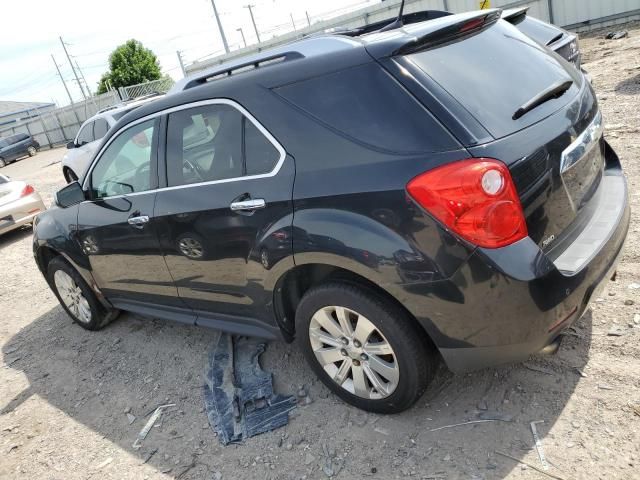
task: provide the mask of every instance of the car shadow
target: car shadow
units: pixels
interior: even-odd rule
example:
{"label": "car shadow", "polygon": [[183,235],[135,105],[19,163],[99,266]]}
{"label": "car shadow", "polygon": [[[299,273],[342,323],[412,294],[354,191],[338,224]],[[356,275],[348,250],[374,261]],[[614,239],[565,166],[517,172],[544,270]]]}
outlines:
{"label": "car shadow", "polygon": [[640,74],[637,74],[618,83],[615,88],[615,92],[619,94],[626,95],[635,95],[640,93]]}
{"label": "car shadow", "polygon": [[0,248],[3,248],[15,243],[19,242],[23,240],[27,237],[32,235],[33,233],[32,229],[30,225],[25,225],[1,235],[0,236]]}
{"label": "car shadow", "polygon": [[[445,478],[472,478],[475,474],[489,478],[505,478],[519,464],[494,452],[500,451],[519,459],[530,453],[533,447],[530,421],[545,420],[537,429],[543,440],[563,410],[581,378],[579,372],[588,360],[591,332],[590,312],[580,319],[556,356],[530,359],[527,363],[485,370],[465,375],[454,375],[441,367],[433,384],[415,407],[399,415],[388,416],[365,413],[343,403],[317,380],[294,345],[272,342],[262,358],[263,369],[273,372],[276,392],[294,394],[303,386],[312,402],[294,410],[289,426],[250,439],[242,446],[222,447],[207,423],[202,394],[203,376],[208,349],[217,336],[215,331],[123,314],[118,320],[100,332],[89,332],[72,323],[58,305],[15,334],[2,348],[4,364],[27,375],[29,387],[12,393],[7,404],[0,404],[0,417],[30,406],[27,400],[36,394],[74,421],[79,422],[156,469],[176,478],[208,478],[217,470],[226,478],[260,478],[280,474],[278,478],[325,477],[317,472],[325,466],[324,455],[337,451],[332,468],[342,471],[339,478],[359,478],[375,474],[375,478],[392,478],[400,472],[439,475]],[[137,450],[131,445],[157,405],[173,403]],[[550,462],[561,465],[562,451],[547,451]],[[486,422],[443,428],[450,425],[479,420]],[[130,425],[126,413],[132,413],[137,419]]]}

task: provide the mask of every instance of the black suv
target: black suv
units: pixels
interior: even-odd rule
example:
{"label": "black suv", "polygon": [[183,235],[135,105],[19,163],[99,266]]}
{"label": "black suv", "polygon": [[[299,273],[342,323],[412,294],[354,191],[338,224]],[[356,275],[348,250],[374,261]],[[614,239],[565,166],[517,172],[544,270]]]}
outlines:
{"label": "black suv", "polygon": [[440,357],[455,373],[522,359],[557,345],[559,334],[582,315],[597,288],[612,276],[630,224],[626,181],[616,154],[603,138],[603,121],[591,86],[577,69],[500,18],[500,11],[492,10],[450,16],[355,37],[336,35],[311,38],[185,79],[167,97],[129,112],[108,132],[82,184],[72,183],[57,193],[57,207],[39,215],[34,231],[34,253],[37,264],[71,318],[91,331],[107,324],[121,310],[249,335],[296,340],[320,379],[345,401],[373,412],[398,412],[411,406],[429,385]]}
{"label": "black suv", "polygon": [[31,136],[23,133],[19,133],[4,138],[0,138],[0,168],[24,156],[34,156],[40,148],[40,144]]}

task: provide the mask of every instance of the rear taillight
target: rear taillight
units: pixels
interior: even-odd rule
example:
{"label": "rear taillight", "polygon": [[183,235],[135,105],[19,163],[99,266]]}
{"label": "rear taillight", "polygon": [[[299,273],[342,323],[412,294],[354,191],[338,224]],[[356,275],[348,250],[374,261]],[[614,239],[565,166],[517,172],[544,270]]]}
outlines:
{"label": "rear taillight", "polygon": [[23,189],[21,192],[20,197],[23,197],[34,193],[35,191],[33,187],[32,186],[27,184]]}
{"label": "rear taillight", "polygon": [[417,176],[408,183],[407,191],[415,201],[443,224],[461,237],[478,246],[489,248],[503,247],[528,236],[526,224],[518,194],[507,167],[499,160],[484,158],[473,158],[451,163]]}

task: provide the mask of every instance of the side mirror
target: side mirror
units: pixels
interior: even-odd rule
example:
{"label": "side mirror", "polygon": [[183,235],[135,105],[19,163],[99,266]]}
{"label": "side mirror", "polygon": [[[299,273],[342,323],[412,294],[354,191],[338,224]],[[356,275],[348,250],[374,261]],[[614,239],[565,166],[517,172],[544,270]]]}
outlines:
{"label": "side mirror", "polygon": [[61,208],[66,208],[82,202],[86,199],[85,193],[77,180],[67,185],[54,194],[54,201],[57,206]]}
{"label": "side mirror", "polygon": [[67,150],[68,149],[72,149],[76,148],[76,145],[74,141],[72,141],[70,142],[66,145]]}

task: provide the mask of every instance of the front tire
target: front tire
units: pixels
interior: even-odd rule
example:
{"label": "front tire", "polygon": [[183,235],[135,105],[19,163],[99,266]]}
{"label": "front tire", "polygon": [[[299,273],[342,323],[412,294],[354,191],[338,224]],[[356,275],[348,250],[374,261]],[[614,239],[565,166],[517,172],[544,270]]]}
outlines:
{"label": "front tire", "polygon": [[35,156],[37,152],[37,149],[33,146],[29,146],[27,150],[28,155],[31,157]]}
{"label": "front tire", "polygon": [[311,367],[324,383],[337,395],[348,403],[364,410],[379,413],[398,413],[411,407],[421,396],[434,376],[438,363],[436,349],[417,324],[401,309],[372,291],[349,284],[331,283],[312,288],[304,295],[296,311],[296,333],[297,341]]}
{"label": "front tire", "polygon": [[2,168],[6,166],[6,161],[2,158],[0,158],[0,168]]}
{"label": "front tire", "polygon": [[82,327],[88,330],[98,330],[104,327],[118,316],[119,310],[110,309],[103,306],[89,286],[75,269],[61,257],[56,257],[49,263],[47,271],[47,279],[58,300],[69,316]]}

